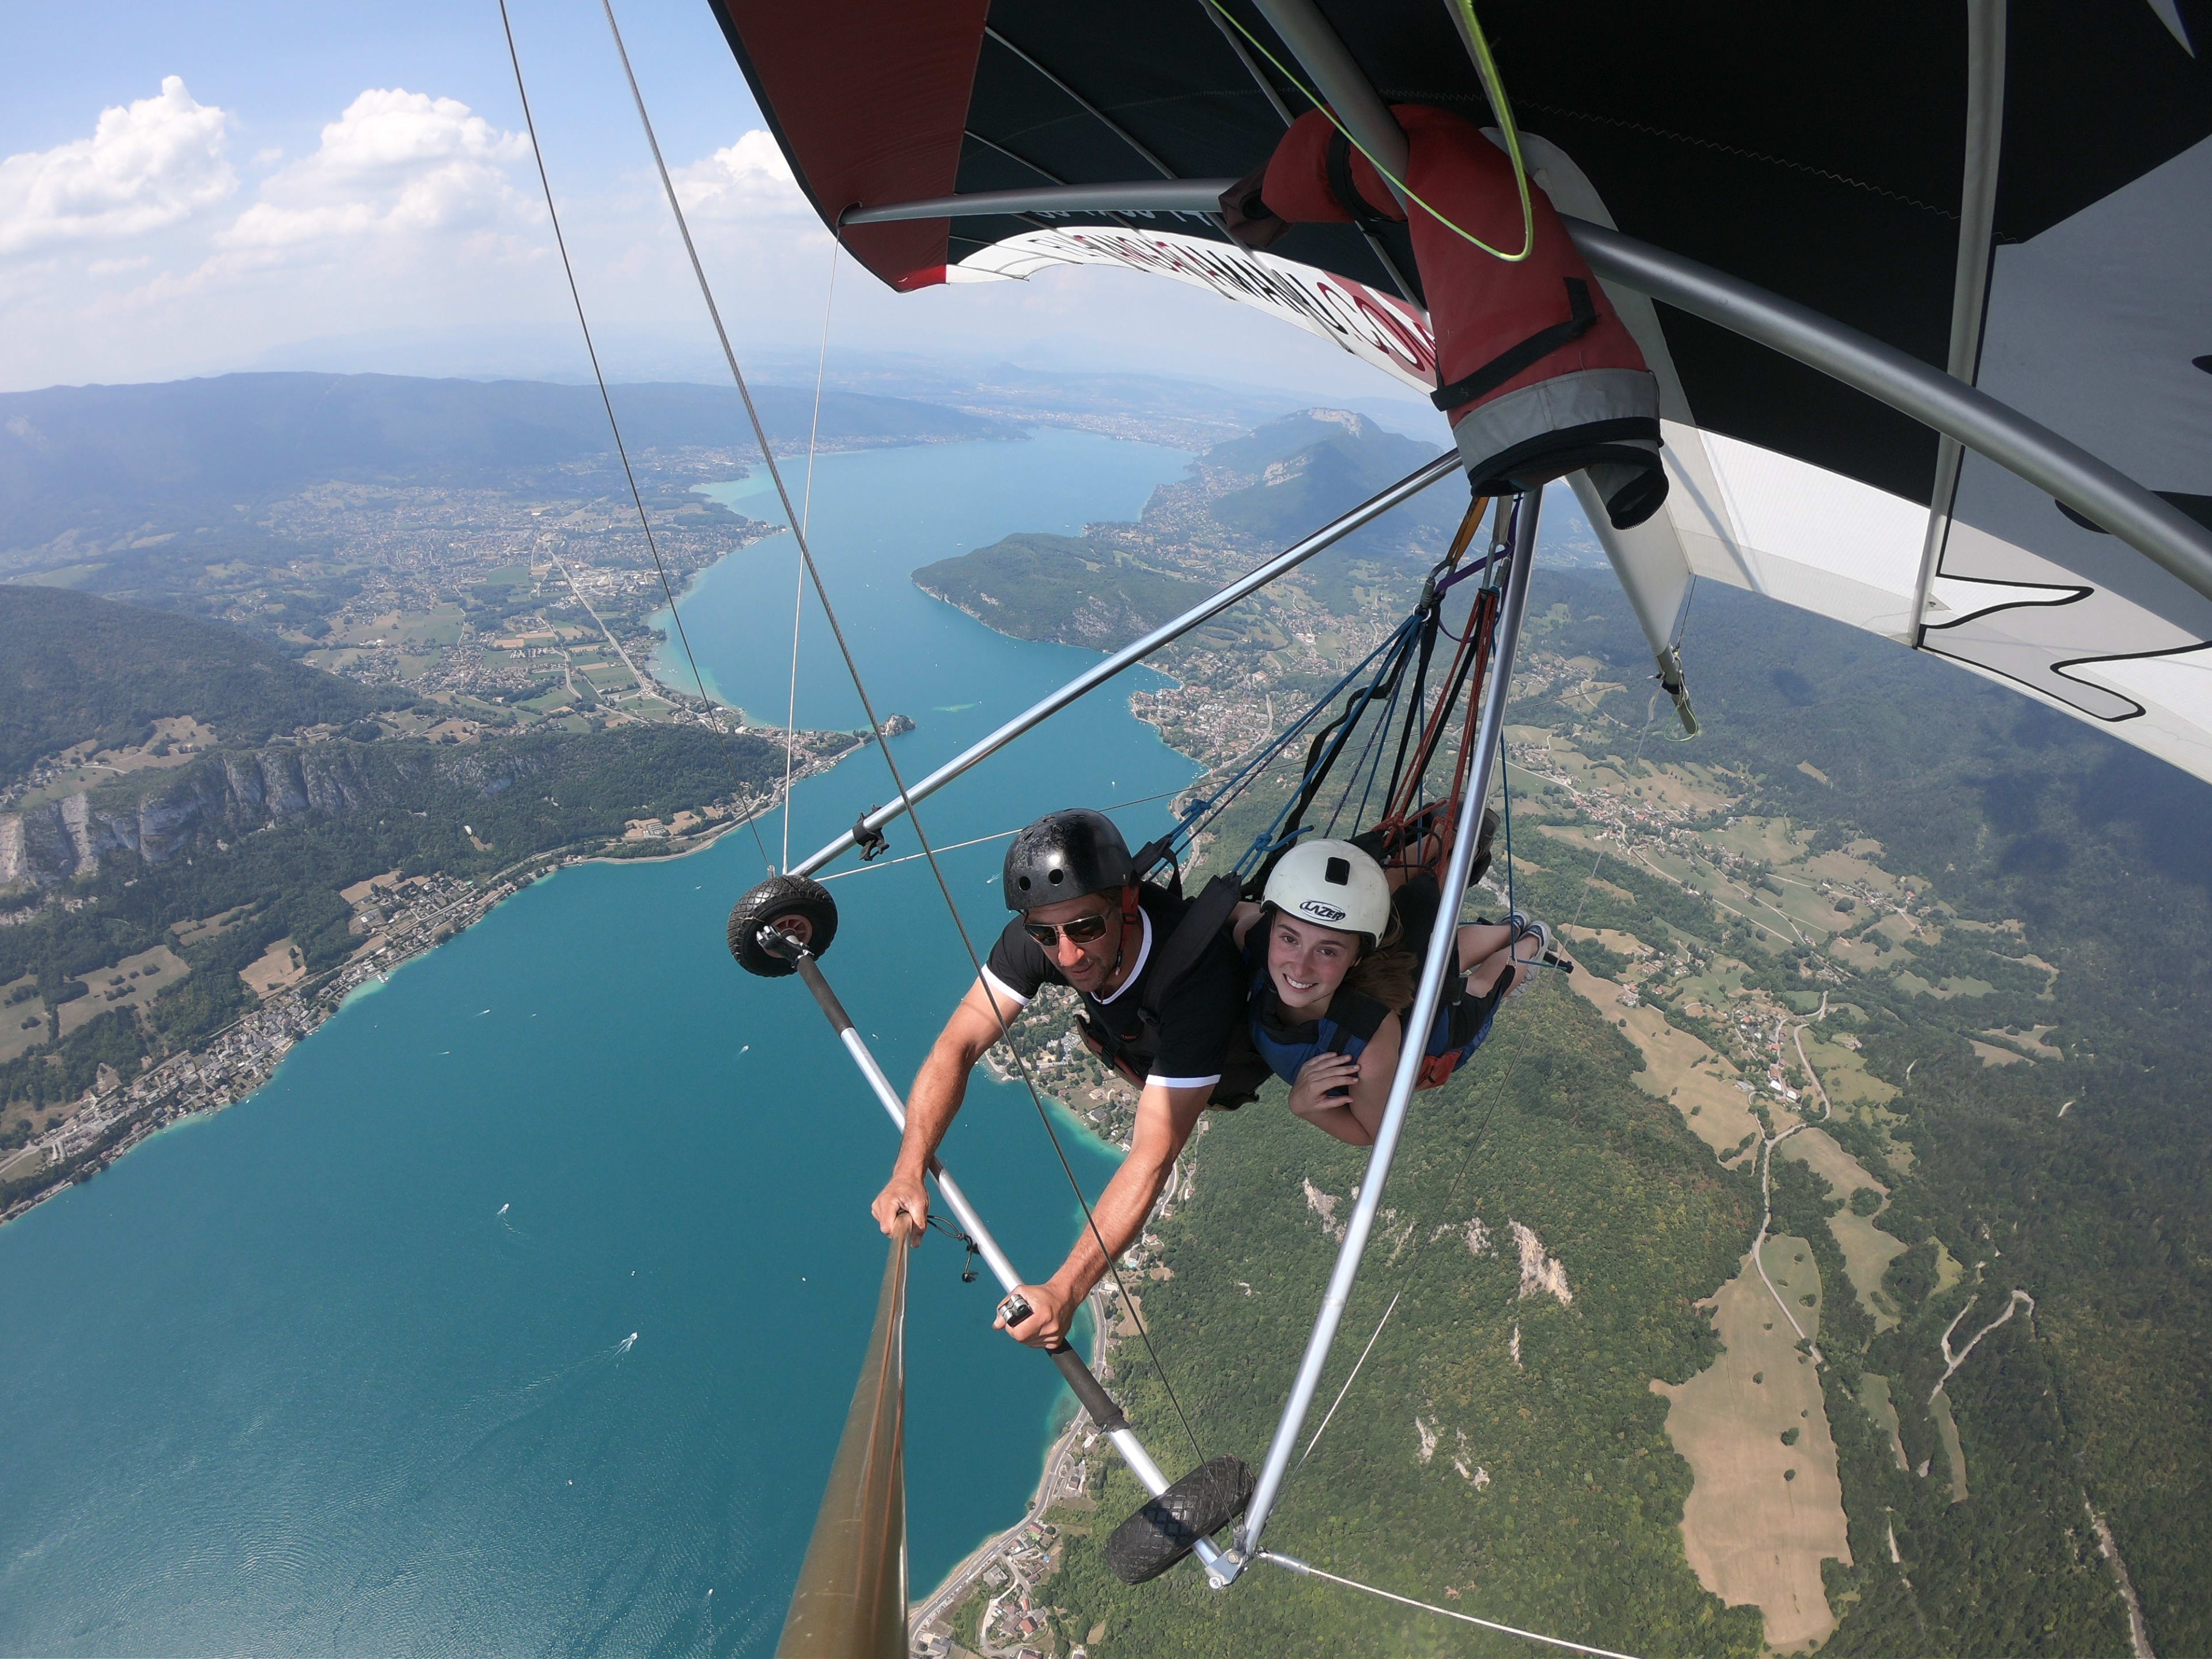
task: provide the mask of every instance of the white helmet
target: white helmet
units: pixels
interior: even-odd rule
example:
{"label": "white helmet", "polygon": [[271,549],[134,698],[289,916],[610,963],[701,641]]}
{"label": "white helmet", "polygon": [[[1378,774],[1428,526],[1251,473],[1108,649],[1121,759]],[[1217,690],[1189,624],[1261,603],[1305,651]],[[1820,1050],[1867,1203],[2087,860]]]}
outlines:
{"label": "white helmet", "polygon": [[1369,854],[1347,841],[1320,840],[1300,843],[1285,854],[1272,871],[1264,890],[1265,901],[1297,920],[1364,935],[1370,949],[1388,932],[1392,913],[1392,894],[1382,867]]}

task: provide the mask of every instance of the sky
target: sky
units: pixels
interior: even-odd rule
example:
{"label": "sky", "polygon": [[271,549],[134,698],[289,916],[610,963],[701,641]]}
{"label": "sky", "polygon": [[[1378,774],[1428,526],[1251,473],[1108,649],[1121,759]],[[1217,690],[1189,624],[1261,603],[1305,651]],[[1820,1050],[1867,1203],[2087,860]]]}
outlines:
{"label": "sky", "polygon": [[[11,18],[9,95],[0,102],[0,391],[281,368],[578,379],[589,374],[529,149],[496,2],[275,4],[267,0],[76,0],[71,6],[18,7]],[[898,296],[846,261],[829,303],[832,242],[793,184],[704,0],[629,1],[617,15],[737,347],[789,380],[829,334],[840,362],[889,353],[960,364],[1139,370],[1290,389],[1303,396],[1392,399],[1395,384],[1295,329],[1177,283],[1115,270],[1054,269],[1024,283],[963,283]],[[508,0],[533,110],[586,309],[611,379],[708,379],[723,372],[597,0]]]}

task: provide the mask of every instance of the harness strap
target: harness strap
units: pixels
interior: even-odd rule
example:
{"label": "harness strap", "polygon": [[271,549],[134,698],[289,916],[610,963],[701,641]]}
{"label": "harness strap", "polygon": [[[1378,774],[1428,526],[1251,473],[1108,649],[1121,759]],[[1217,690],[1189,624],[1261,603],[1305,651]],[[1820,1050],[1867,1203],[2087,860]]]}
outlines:
{"label": "harness strap", "polygon": [[[1157,1037],[1165,998],[1175,984],[1197,963],[1215,937],[1227,923],[1242,895],[1239,884],[1233,875],[1215,876],[1189,904],[1173,929],[1158,942],[1137,1006],[1140,1024]],[[1094,1054],[1112,1065],[1125,1079],[1141,1088],[1146,1079],[1128,1062],[1124,1045],[1116,1036],[1079,1013],[1077,1024],[1083,1041]]]}
{"label": "harness strap", "polygon": [[1149,1023],[1157,1023],[1165,998],[1174,983],[1194,967],[1229,921],[1242,896],[1241,886],[1233,875],[1218,875],[1211,879],[1188,907],[1177,924],[1158,947],[1158,954],[1139,999],[1139,1013]]}
{"label": "harness strap", "polygon": [[1570,319],[1530,335],[1468,375],[1431,393],[1431,402],[1441,411],[1449,411],[1480,398],[1595,326],[1600,319],[1592,304],[1588,283],[1578,277],[1564,278],[1570,305]]}

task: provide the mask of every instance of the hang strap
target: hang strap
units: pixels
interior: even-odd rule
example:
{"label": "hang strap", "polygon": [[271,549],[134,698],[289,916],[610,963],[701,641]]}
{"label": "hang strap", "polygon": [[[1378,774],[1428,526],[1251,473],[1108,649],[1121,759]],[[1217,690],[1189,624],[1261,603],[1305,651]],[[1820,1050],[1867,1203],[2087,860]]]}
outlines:
{"label": "hang strap", "polygon": [[1469,374],[1431,393],[1431,401],[1438,410],[1449,411],[1482,398],[1595,326],[1599,319],[1592,303],[1588,283],[1578,277],[1564,278],[1571,313],[1568,319],[1532,334]]}
{"label": "hang strap", "polygon": [[1351,166],[1352,145],[1341,130],[1334,132],[1325,148],[1325,167],[1331,193],[1359,228],[1373,235],[1394,222],[1370,206],[1357,187]]}

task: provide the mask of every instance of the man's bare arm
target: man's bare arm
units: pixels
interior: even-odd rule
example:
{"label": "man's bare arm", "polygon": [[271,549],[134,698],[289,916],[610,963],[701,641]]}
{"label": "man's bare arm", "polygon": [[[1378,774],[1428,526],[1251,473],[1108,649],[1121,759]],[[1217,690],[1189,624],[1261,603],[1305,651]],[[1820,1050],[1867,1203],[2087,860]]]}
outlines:
{"label": "man's bare arm", "polygon": [[1045,1285],[1022,1287],[1033,1316],[1010,1328],[1010,1334],[1030,1346],[1048,1346],[1066,1338],[1075,1310],[1107,1271],[1109,1255],[1117,1259],[1139,1237],[1212,1093],[1212,1084],[1193,1088],[1172,1088],[1148,1084],[1140,1098],[1130,1152],[1091,1210],[1097,1234],[1086,1226],[1061,1268]]}
{"label": "man's bare arm", "polygon": [[[913,1243],[918,1245],[927,1222],[929,1202],[924,1176],[963,1102],[966,1084],[976,1061],[1000,1036],[1002,1029],[985,981],[979,979],[955,1009],[916,1076],[908,1095],[906,1127],[891,1177],[872,1206],[872,1212],[886,1236],[896,1236],[896,1217],[902,1211],[913,1218]],[[996,1000],[1009,1025],[1020,1016],[1021,1008],[1001,996]]]}

